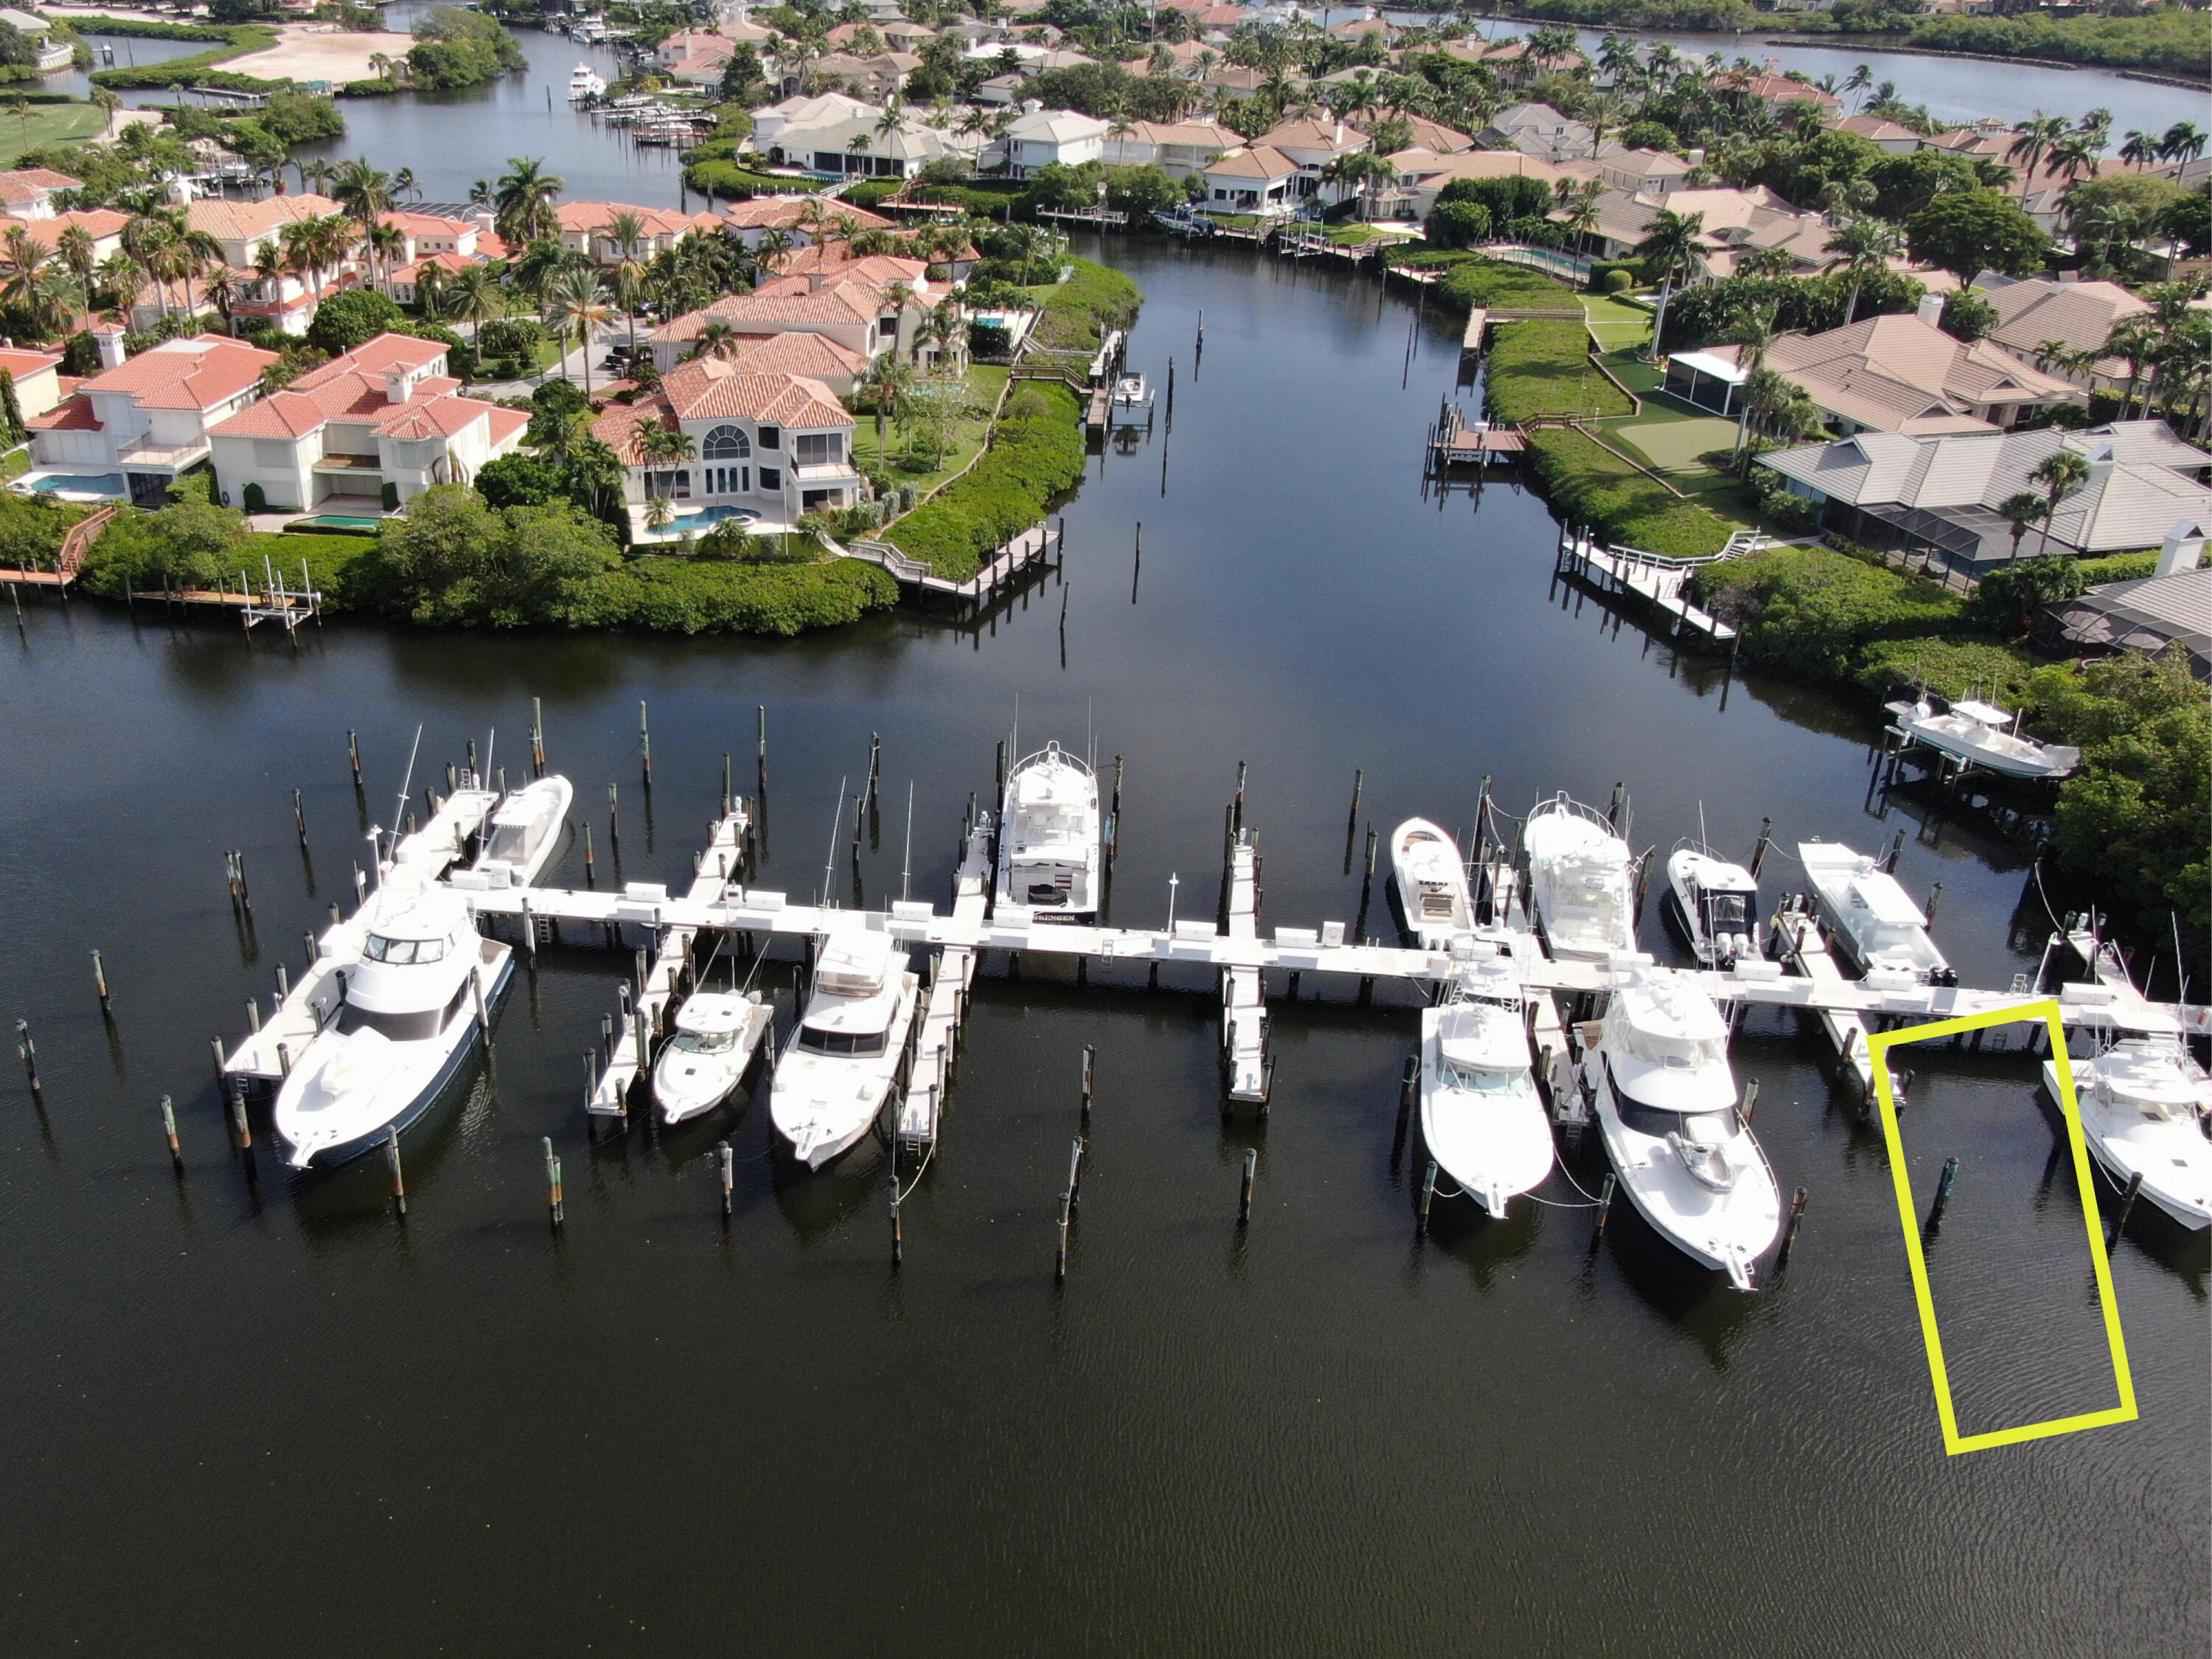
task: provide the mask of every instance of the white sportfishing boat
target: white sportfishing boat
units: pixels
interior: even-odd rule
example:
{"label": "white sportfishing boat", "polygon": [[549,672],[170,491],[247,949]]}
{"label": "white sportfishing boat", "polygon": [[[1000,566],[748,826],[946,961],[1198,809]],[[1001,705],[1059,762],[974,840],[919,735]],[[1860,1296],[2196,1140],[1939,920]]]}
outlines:
{"label": "white sportfishing boat", "polygon": [[568,94],[571,102],[585,101],[603,95],[606,89],[606,82],[587,64],[579,64],[573,72]]}
{"label": "white sportfishing boat", "polygon": [[484,829],[477,856],[467,872],[456,872],[451,879],[455,886],[479,890],[533,885],[558,851],[567,812],[573,799],[573,788],[567,778],[556,775],[540,779],[508,795],[495,808]]}
{"label": "white sportfishing boat", "polygon": [[1596,1044],[1583,1056],[1583,1071],[1609,1159],[1636,1208],[1668,1240],[1701,1264],[1725,1272],[1737,1289],[1752,1290],[1754,1263],[1774,1242],[1782,1220],[1778,1185],[1761,1149],[1738,1115],[1736,1086],[1726,1054],[1727,1025],[1710,999],[1680,980],[1640,973],[1613,992]]}
{"label": "white sportfishing boat", "polygon": [[1110,394],[1109,419],[1113,424],[1143,424],[1151,417],[1155,397],[1143,374],[1124,374],[1116,380]]}
{"label": "white sportfishing boat", "polygon": [[1739,960],[1759,960],[1763,955],[1758,933],[1758,882],[1745,867],[1721,859],[1703,848],[1680,847],[1670,855],[1667,867],[1669,896],[1698,962],[1704,967],[1726,969]]}
{"label": "white sportfishing boat", "polygon": [[1879,861],[1838,842],[1802,842],[1797,849],[1828,931],[1862,973],[1905,973],[1916,981],[1938,985],[1956,984],[1956,975],[1927,932],[1927,918],[1892,875],[1879,867]]}
{"label": "white sportfishing boat", "polygon": [[479,936],[464,899],[452,891],[425,884],[406,865],[391,870],[362,915],[367,930],[358,962],[337,972],[343,996],[337,1007],[322,1011],[322,1025],[279,1086],[273,1120],[294,1168],[337,1164],[372,1149],[394,1130],[404,1131],[428,1110],[459,1071],[478,1034],[480,1008],[488,1013],[512,970],[513,947]]}
{"label": "white sportfishing boat", "polygon": [[1443,1006],[1422,1011],[1421,1118],[1424,1139],[1439,1169],[1495,1218],[1504,1218],[1510,1198],[1542,1182],[1553,1165],[1553,1150],[1549,1124],[1534,1083],[1522,988],[1507,960],[1493,954],[1471,963]]}
{"label": "white sportfishing boat", "polygon": [[774,1022],[774,1009],[757,990],[741,994],[696,992],[684,1000],[675,1017],[673,1037],[662,1049],[653,1071],[653,1097],[665,1123],[672,1125],[703,1115],[719,1106],[736,1091]]}
{"label": "white sportfishing boat", "polygon": [[2019,714],[1973,698],[1951,702],[1923,691],[1914,702],[1893,702],[1887,704],[1903,735],[1971,764],[2014,779],[2063,779],[2079,767],[2081,751],[2075,746],[2044,744],[2018,734]]}
{"label": "white sportfishing boat", "polygon": [[1634,885],[1636,862],[1628,844],[1606,817],[1561,793],[1532,809],[1525,830],[1529,896],[1547,948],[1555,957],[1602,960],[1615,952],[1635,951]]}
{"label": "white sportfishing boat", "polygon": [[1473,932],[1474,925],[1468,878],[1455,843],[1441,828],[1425,819],[1414,818],[1400,824],[1390,837],[1393,875],[1405,921],[1421,949],[1447,948],[1454,937]]}
{"label": "white sportfishing boat", "polygon": [[903,968],[904,957],[886,934],[854,931],[834,935],[822,946],[808,1004],[776,1066],[770,1092],[771,1121],[799,1160],[815,1170],[851,1149],[870,1131],[890,1095],[918,1000],[918,977]]}
{"label": "white sportfishing boat", "polygon": [[1007,775],[999,827],[995,906],[1028,907],[1034,921],[1090,924],[1097,916],[1103,863],[1098,786],[1091,768],[1050,742],[1044,750],[1018,762]]}
{"label": "white sportfishing boat", "polygon": [[[2122,1188],[2134,1175],[2142,1175],[2141,1195],[2188,1229],[2202,1231],[2212,1225],[2212,1142],[2206,1139],[2207,1114],[2212,1114],[2212,1081],[2180,1042],[2169,1038],[2128,1038],[2094,1058],[2073,1060],[2071,1068],[2085,1141],[2094,1158]],[[2060,1097],[2056,1060],[2043,1062],[2044,1085],[2055,1100]]]}

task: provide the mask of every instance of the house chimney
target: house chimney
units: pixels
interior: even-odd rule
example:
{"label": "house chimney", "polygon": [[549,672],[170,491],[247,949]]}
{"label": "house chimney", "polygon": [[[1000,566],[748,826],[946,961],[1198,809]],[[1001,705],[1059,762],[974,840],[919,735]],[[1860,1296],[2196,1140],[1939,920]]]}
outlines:
{"label": "house chimney", "polygon": [[2204,527],[2196,520],[2185,520],[2176,526],[2166,538],[2154,574],[2161,577],[2199,568],[2202,561],[2205,541]]}
{"label": "house chimney", "polygon": [[125,341],[125,330],[118,325],[106,325],[91,331],[103,370],[112,369],[123,365],[127,355]]}
{"label": "house chimney", "polygon": [[1942,294],[1930,292],[1923,295],[1917,306],[1917,315],[1920,320],[1932,327],[1940,325],[1945,299]]}

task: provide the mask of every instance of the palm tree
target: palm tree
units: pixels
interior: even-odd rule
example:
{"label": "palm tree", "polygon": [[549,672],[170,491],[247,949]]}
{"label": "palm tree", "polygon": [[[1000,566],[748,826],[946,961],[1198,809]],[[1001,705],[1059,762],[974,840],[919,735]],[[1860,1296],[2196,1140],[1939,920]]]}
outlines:
{"label": "palm tree", "polygon": [[2011,528],[2011,554],[2009,562],[2017,562],[2020,545],[2027,528],[2050,516],[2051,506],[2040,496],[2030,490],[2014,493],[1999,503],[1996,509],[1998,515],[2007,520]]}
{"label": "palm tree", "polygon": [[903,422],[909,407],[913,368],[891,351],[873,359],[860,383],[874,412],[878,459],[885,456],[885,425],[887,418]]}
{"label": "palm tree", "polygon": [[[1778,307],[1771,305],[1759,308],[1747,308],[1740,312],[1724,339],[1742,348],[1738,364],[1745,371],[1747,385],[1765,373],[1765,356],[1777,334]],[[1747,397],[1740,409],[1735,449],[1740,454],[1747,447],[1751,402]],[[1745,459],[1747,470],[1750,457]]]}
{"label": "palm tree", "polygon": [[2139,130],[2130,130],[2118,152],[2123,161],[2140,171],[2159,157],[2159,149],[2157,141]]}
{"label": "palm tree", "polygon": [[393,204],[391,175],[375,168],[364,155],[338,165],[331,193],[337,204],[361,228],[364,235]]}
{"label": "palm tree", "polygon": [[568,328],[574,328],[583,356],[586,395],[592,392],[590,351],[592,335],[611,319],[611,310],[604,300],[598,278],[589,271],[572,268],[556,272],[546,283],[544,294],[546,317],[564,340]]}
{"label": "palm tree", "polygon": [[1841,90],[1844,94],[1863,94],[1873,84],[1873,76],[1869,66],[1860,63],[1842,82]]}
{"label": "palm tree", "polygon": [[2047,510],[2043,518],[2039,556],[2047,552],[2051,522],[2061,498],[2088,481],[2092,469],[2087,460],[2074,450],[2062,448],[2056,450],[2028,474],[2031,481],[2045,485]]}
{"label": "palm tree", "polygon": [[2159,141],[2158,152],[2161,160],[2188,161],[2203,155],[2208,143],[2208,135],[2193,123],[2184,120],[2171,126]]}
{"label": "palm tree", "polygon": [[391,187],[394,196],[419,199],[423,191],[411,167],[401,167],[392,177]]}
{"label": "palm tree", "polygon": [[471,264],[455,273],[450,280],[442,282],[441,302],[447,314],[470,324],[471,343],[478,337],[483,323],[501,315],[506,308],[504,292],[491,269],[484,264]]}
{"label": "palm tree", "polygon": [[635,313],[646,271],[638,252],[647,236],[642,216],[635,210],[624,207],[610,216],[604,236],[616,255],[608,275],[608,285],[626,317],[628,330],[628,343],[634,356],[635,349]]}
{"label": "palm tree", "polygon": [[1848,327],[1855,321],[1856,307],[1866,276],[1886,268],[1887,260],[1904,252],[1903,236],[1896,225],[1871,216],[1848,220],[1838,227],[1824,246],[1824,252],[1842,255],[1840,262],[1853,278],[1843,325]]}
{"label": "palm tree", "polygon": [[387,218],[380,218],[368,228],[362,240],[362,246],[368,260],[373,282],[377,280],[380,265],[384,277],[389,279],[405,248],[406,236],[400,226]]}
{"label": "palm tree", "polygon": [[[2119,357],[2128,364],[2129,373],[2124,390],[2118,419],[2128,420],[2137,387],[2142,382],[2145,368],[2152,364],[2164,343],[2167,331],[2154,313],[2147,312],[2124,318],[2112,327],[2102,349],[2105,356]],[[2144,398],[2144,415],[2148,416],[2151,400],[2148,390]]]}
{"label": "palm tree", "polygon": [[726,359],[734,356],[743,344],[742,339],[727,321],[711,319],[699,325],[690,357]]}
{"label": "palm tree", "polygon": [[437,322],[447,315],[448,304],[444,268],[434,262],[425,262],[417,271],[415,285],[415,302],[424,319]]}
{"label": "palm tree", "polygon": [[0,300],[28,308],[40,277],[46,274],[52,256],[43,245],[33,240],[26,228],[16,224],[0,240]]}
{"label": "palm tree", "polygon": [[1346,152],[1332,159],[1322,170],[1324,180],[1336,185],[1364,201],[1372,199],[1374,185],[1394,182],[1397,174],[1388,161],[1370,149]]}
{"label": "palm tree", "polygon": [[1647,226],[1646,234],[1633,250],[1642,260],[1657,263],[1662,273],[1661,291],[1655,315],[1650,355],[1656,360],[1662,336],[1665,316],[1680,270],[1698,256],[1704,217],[1702,211],[1680,214],[1662,208]]}
{"label": "palm tree", "polygon": [[2069,185],[2084,172],[2094,179],[2100,172],[2103,136],[2086,126],[2069,133],[2052,146],[2049,161],[2052,169],[2065,177]]}
{"label": "palm tree", "polygon": [[2039,161],[2072,131],[2071,124],[2065,117],[2045,116],[2039,109],[2031,119],[2021,123],[2004,155],[2007,161],[2021,161],[2022,197],[2024,201],[2032,190]]}
{"label": "palm tree", "polygon": [[558,235],[559,223],[554,206],[566,182],[559,177],[544,173],[542,159],[509,157],[508,170],[501,175],[492,188],[495,231],[513,247],[520,248],[546,237]]}
{"label": "palm tree", "polygon": [[83,314],[88,316],[92,310],[91,282],[97,263],[95,241],[82,225],[72,223],[65,226],[58,237],[55,253],[60,264],[78,283],[82,296]]}

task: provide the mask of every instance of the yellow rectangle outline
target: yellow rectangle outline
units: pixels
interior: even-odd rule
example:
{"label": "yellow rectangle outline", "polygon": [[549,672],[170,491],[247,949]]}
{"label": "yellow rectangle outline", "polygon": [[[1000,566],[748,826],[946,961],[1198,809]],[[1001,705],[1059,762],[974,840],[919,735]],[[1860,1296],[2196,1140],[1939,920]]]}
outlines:
{"label": "yellow rectangle outline", "polygon": [[[1868,1044],[1911,1271],[1947,1455],[2052,1437],[2098,1426],[2136,1420],[2139,1415],[2095,1196],[2097,1190],[2082,1130],[2059,1004],[2055,999],[1869,1036]],[[2039,1018],[2046,1022],[2065,1128],[2082,1205],[2102,1316],[2120,1403],[2115,1407],[1965,1437],[1960,1436],[1897,1119],[1887,1053],[1890,1048]]]}

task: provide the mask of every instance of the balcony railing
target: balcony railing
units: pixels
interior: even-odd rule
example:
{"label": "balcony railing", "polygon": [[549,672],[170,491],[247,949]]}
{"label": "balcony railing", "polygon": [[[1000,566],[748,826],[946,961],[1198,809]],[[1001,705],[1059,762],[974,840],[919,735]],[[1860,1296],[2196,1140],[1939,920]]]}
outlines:
{"label": "balcony railing", "polygon": [[126,445],[118,451],[118,461],[128,465],[167,467],[180,470],[206,457],[210,453],[210,446],[204,439],[196,443],[183,445],[161,445],[143,441]]}

